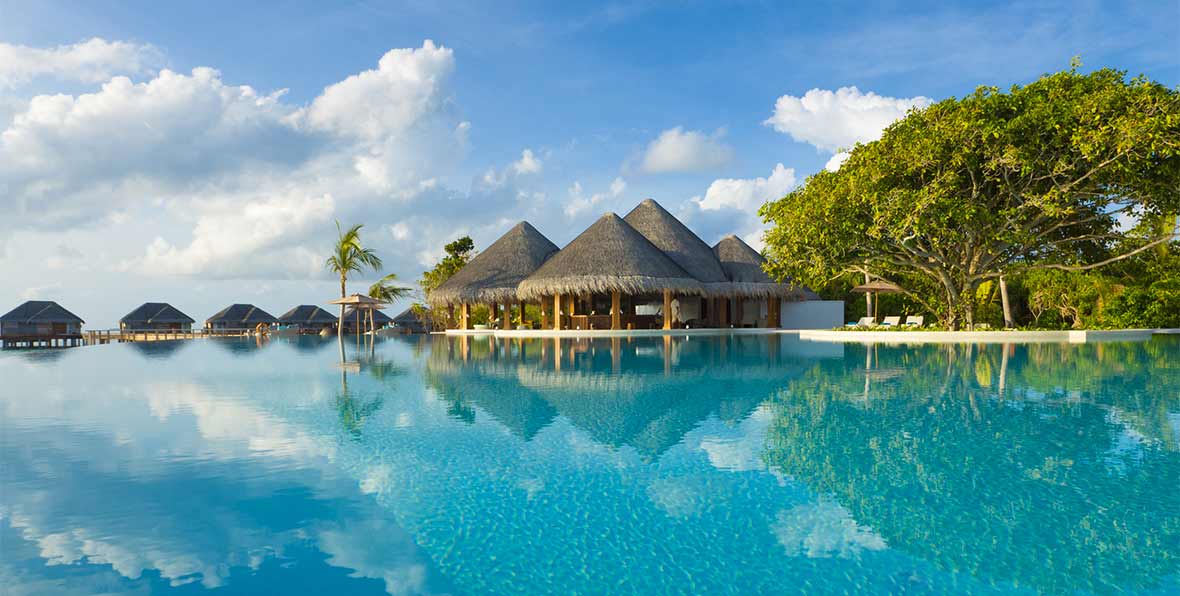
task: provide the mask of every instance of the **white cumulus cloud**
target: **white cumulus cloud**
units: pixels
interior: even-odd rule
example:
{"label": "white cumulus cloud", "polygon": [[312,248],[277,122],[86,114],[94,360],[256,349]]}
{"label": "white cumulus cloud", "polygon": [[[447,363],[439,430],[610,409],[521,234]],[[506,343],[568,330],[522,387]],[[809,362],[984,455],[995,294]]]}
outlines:
{"label": "white cumulus cloud", "polygon": [[872,92],[862,93],[855,85],[835,90],[812,89],[802,96],[783,95],[777,99],[773,115],[763,123],[801,142],[808,143],[823,151],[832,152],[850,148],[858,142],[867,142],[877,139],[886,127],[903,116],[912,108],[924,108],[933,102],[924,96],[901,98],[882,96]]}
{"label": "white cumulus cloud", "polygon": [[109,41],[99,38],[93,38],[82,42],[50,48],[37,48],[0,42],[0,88],[19,85],[39,77],[47,77],[91,83],[104,81],[117,74],[136,74],[150,70],[162,62],[161,54],[151,46],[121,41]]}
{"label": "white cumulus cloud", "polygon": [[797,183],[795,170],[778,163],[767,177],[717,179],[710,184],[703,196],[692,197],[680,212],[681,219],[696,231],[706,242],[715,242],[725,235],[733,233],[740,236],[755,249],[761,249],[764,227],[757,213],[764,203],[784,197]]}
{"label": "white cumulus cloud", "polygon": [[518,174],[533,174],[541,172],[543,165],[542,161],[536,157],[531,149],[524,149],[519,160],[512,164],[512,169]]}
{"label": "white cumulus cloud", "polygon": [[609,186],[607,190],[586,196],[580,182],[575,182],[568,191],[569,199],[565,205],[565,213],[567,217],[572,218],[590,211],[609,199],[614,199],[620,197],[627,187],[626,181],[620,177],[616,177]]}
{"label": "white cumulus cloud", "polygon": [[685,130],[681,126],[664,131],[648,145],[642,159],[641,168],[644,172],[654,173],[699,171],[712,169],[728,163],[732,158],[733,150],[721,142],[722,131],[711,135],[697,131]]}

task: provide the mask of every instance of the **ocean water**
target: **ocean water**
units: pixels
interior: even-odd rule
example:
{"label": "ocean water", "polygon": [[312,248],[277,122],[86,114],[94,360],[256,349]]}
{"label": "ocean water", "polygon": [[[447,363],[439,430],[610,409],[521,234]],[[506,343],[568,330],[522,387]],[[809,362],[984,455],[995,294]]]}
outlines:
{"label": "ocean water", "polygon": [[971,594],[1180,594],[1180,337],[1160,337],[1141,343],[865,347],[800,341],[795,336],[741,336],[563,340],[426,337],[365,341],[221,339],[0,353],[0,592],[7,594]]}

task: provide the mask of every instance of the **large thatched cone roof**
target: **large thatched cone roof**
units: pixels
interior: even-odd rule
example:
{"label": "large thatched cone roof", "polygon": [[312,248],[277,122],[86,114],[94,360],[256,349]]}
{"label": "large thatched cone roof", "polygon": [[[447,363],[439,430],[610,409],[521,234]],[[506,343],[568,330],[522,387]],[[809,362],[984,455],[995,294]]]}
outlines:
{"label": "large thatched cone roof", "polygon": [[498,239],[429,295],[429,302],[436,306],[466,302],[473,303],[509,302],[516,300],[517,286],[551,256],[558,251],[558,247],[526,221],[522,221]]}
{"label": "large thatched cone roof", "polygon": [[714,246],[713,250],[732,285],[732,292],[737,295],[757,297],[778,296],[800,300],[807,299],[804,289],[789,283],[777,283],[762,269],[766,259],[736,235],[728,235]]}
{"label": "large thatched cone roof", "polygon": [[629,295],[658,292],[666,289],[683,294],[702,294],[703,286],[640,233],[614,213],[608,213],[568,244],[519,285],[517,292],[523,299],[535,299],[554,294],[582,294],[620,292]]}
{"label": "large thatched cone roof", "polygon": [[731,285],[717,257],[711,248],[692,231],[655,201],[647,198],[623,218],[628,223],[694,278],[700,281],[708,294],[728,295],[731,291]]}

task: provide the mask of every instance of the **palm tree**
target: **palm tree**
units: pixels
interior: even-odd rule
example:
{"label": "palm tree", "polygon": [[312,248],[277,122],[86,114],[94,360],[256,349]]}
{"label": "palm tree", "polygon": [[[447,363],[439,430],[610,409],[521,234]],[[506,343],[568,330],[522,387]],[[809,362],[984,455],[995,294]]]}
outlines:
{"label": "palm tree", "polygon": [[368,295],[383,302],[390,303],[409,296],[412,292],[411,288],[404,287],[393,285],[397,280],[397,273],[389,273],[369,287]]}
{"label": "palm tree", "polygon": [[[359,232],[363,224],[354,225],[346,231],[341,229],[339,221],[337,221],[338,237],[331,254],[326,261],[326,267],[331,271],[339,274],[341,299],[347,296],[346,288],[347,278],[349,274],[354,272],[359,273],[366,267],[378,272],[382,266],[382,261],[372,249],[364,248],[360,241]],[[343,338],[343,319],[345,307],[341,303],[340,308],[340,321],[338,325],[338,337]]]}

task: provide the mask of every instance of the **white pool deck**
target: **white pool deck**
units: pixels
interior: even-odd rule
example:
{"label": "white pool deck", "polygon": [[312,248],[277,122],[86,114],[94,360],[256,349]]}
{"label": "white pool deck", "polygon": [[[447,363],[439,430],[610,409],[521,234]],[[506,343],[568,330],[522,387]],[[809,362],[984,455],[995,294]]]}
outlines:
{"label": "white pool deck", "polygon": [[497,329],[465,330],[446,330],[445,335],[505,338],[587,338],[610,337],[686,337],[690,336],[796,334],[801,340],[821,342],[850,343],[917,344],[924,343],[1062,343],[1079,344],[1124,341],[1146,341],[1156,334],[1180,334],[1180,329],[1078,330],[1031,331],[1027,330],[952,331],[822,330],[813,329],[803,330],[757,328],[730,329],[704,328],[700,329],[646,330],[501,330]]}

